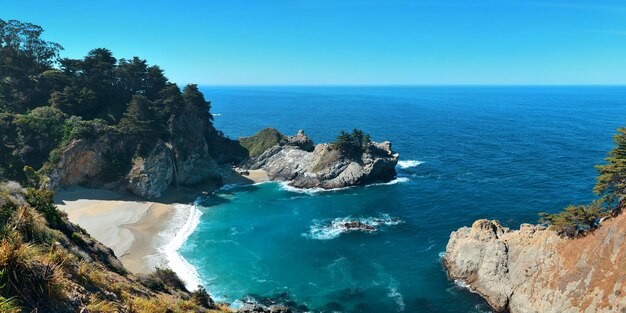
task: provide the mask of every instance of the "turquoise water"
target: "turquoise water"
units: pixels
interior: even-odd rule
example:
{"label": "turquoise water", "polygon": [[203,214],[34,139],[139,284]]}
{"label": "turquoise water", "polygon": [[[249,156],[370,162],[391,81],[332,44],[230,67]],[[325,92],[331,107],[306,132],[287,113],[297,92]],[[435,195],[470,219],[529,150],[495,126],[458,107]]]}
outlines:
{"label": "turquoise water", "polygon": [[[594,164],[600,163],[612,145],[611,138],[616,127],[626,124],[626,88],[608,87],[437,87],[423,88],[401,87],[355,87],[263,88],[204,88],[205,95],[212,100],[216,126],[232,138],[252,134],[264,127],[272,126],[289,135],[302,128],[316,142],[330,141],[342,129],[360,128],[371,134],[374,140],[390,140],[404,162],[398,169],[399,179],[393,184],[351,188],[343,190],[308,194],[285,189],[278,182],[233,188],[197,200],[202,215],[198,226],[180,250],[181,255],[196,268],[199,277],[210,292],[220,299],[232,302],[247,296],[262,300],[266,297],[303,304],[311,310],[330,312],[479,312],[489,310],[480,298],[448,280],[440,259],[450,232],[479,218],[498,219],[510,228],[524,222],[536,222],[538,211],[553,212],[571,203],[585,202],[593,198]],[[379,225],[376,233],[339,233],[331,223],[348,217]]]}

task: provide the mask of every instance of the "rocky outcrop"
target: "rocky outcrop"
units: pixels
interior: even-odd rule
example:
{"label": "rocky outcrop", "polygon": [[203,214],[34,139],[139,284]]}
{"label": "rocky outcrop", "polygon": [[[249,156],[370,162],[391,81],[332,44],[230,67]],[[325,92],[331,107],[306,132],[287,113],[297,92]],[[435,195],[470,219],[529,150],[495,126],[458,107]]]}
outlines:
{"label": "rocky outcrop", "polygon": [[297,188],[316,188],[331,189],[377,182],[384,182],[392,180],[396,175],[395,167],[399,157],[391,149],[391,144],[387,142],[379,143],[371,142],[360,157],[349,156],[329,144],[318,144],[311,150],[312,142],[301,130],[297,136],[289,137],[272,147],[266,150],[259,156],[250,160],[244,167],[252,169],[264,169],[271,180],[284,181]]}
{"label": "rocky outcrop", "polygon": [[47,168],[48,178],[44,183],[44,187],[54,190],[67,186],[79,184],[94,186],[102,185],[108,183],[107,177],[112,155],[123,155],[125,142],[117,136],[109,134],[105,134],[93,139],[80,139],[71,141],[66,147],[59,152],[59,161]]}
{"label": "rocky outcrop", "polygon": [[531,312],[626,312],[626,271],[622,261],[626,259],[626,247],[623,242],[626,237],[626,215],[621,215],[612,219],[604,221],[600,228],[584,237],[572,239],[561,238],[553,231],[539,225],[522,224],[519,230],[513,231],[502,226],[496,221],[478,220],[471,227],[464,227],[452,233],[445,252],[444,263],[451,278],[468,285],[471,290],[482,295],[497,312],[508,311],[512,313]]}
{"label": "rocky outcrop", "polygon": [[196,184],[211,178],[219,180],[221,176],[218,171],[218,165],[213,159],[209,152],[209,147],[207,141],[208,133],[212,128],[196,116],[189,112],[184,112],[172,120],[170,124],[170,129],[173,139],[171,143],[172,148],[176,162],[176,166],[178,183],[187,185]]}
{"label": "rocky outcrop", "polygon": [[175,167],[170,148],[160,139],[146,157],[136,157],[133,161],[133,166],[128,176],[128,189],[135,194],[145,198],[157,198],[161,196],[162,192],[166,190],[174,178]]}
{"label": "rocky outcrop", "polygon": [[148,199],[157,198],[171,185],[192,185],[207,181],[221,183],[220,162],[233,162],[244,158],[236,141],[223,137],[207,122],[189,112],[185,111],[172,117],[168,125],[171,135],[167,142],[161,139],[151,142],[135,140],[110,130],[104,130],[90,138],[74,140],[59,152],[59,161],[50,165],[46,172],[48,177],[43,186],[53,190],[77,184],[126,191]]}
{"label": "rocky outcrop", "polygon": [[281,305],[275,305],[265,306],[260,304],[252,303],[247,303],[235,312],[240,313],[290,313],[293,311],[289,307]]}

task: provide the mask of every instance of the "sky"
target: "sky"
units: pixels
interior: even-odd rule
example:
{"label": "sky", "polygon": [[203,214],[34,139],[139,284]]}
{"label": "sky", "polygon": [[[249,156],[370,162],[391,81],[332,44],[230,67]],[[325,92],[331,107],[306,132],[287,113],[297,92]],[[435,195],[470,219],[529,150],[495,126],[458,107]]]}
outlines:
{"label": "sky", "polygon": [[114,0],[78,1],[0,0],[0,20],[16,19],[40,25],[45,29],[44,38],[62,44],[64,57],[81,58],[92,48],[107,47],[118,59],[138,56],[162,67],[172,81],[182,84],[193,82],[203,85],[481,85],[626,84],[626,1],[532,0],[414,0],[348,0],[200,1],[183,0],[171,1],[132,1]]}

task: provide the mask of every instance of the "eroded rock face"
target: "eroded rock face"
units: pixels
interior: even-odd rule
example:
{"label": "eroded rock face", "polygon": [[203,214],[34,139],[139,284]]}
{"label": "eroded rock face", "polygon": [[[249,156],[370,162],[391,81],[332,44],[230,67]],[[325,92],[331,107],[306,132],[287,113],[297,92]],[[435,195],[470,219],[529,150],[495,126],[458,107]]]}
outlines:
{"label": "eroded rock face", "polygon": [[86,139],[74,140],[67,145],[61,152],[59,161],[50,168],[48,175],[49,180],[44,183],[44,187],[54,190],[67,186],[79,184],[99,186],[107,182],[101,179],[106,174],[107,164],[111,161],[106,157],[118,153],[123,150],[124,142],[115,136],[111,135],[104,135],[94,139],[88,140]]}
{"label": "eroded rock face", "polygon": [[[61,153],[59,162],[53,165],[48,174],[49,180],[44,186],[53,190],[77,184],[95,187],[127,191],[145,198],[158,198],[169,185],[191,185],[210,180],[221,183],[221,176],[216,159],[232,161],[242,158],[233,147],[236,142],[220,137],[210,123],[188,112],[183,112],[179,115],[173,116],[168,125],[172,135],[168,142],[159,139],[155,142],[140,142],[109,131],[102,131],[96,138],[75,140],[68,145]],[[218,144],[210,147],[209,142]]]}
{"label": "eroded rock face", "polygon": [[170,124],[170,128],[174,138],[171,145],[176,161],[178,183],[191,185],[199,183],[207,179],[212,178],[219,179],[218,166],[209,153],[209,149],[207,139],[208,125],[197,117],[188,112],[184,112],[182,115],[176,116]]}
{"label": "eroded rock face", "polygon": [[264,169],[271,180],[288,181],[291,186],[299,188],[317,188],[330,189],[379,182],[391,181],[396,175],[395,167],[399,157],[392,151],[390,142],[377,143],[372,142],[360,158],[355,159],[342,154],[339,150],[335,149],[329,144],[317,144],[313,150],[309,152],[312,142],[300,131],[297,136],[289,137],[286,141],[267,150],[258,157],[249,161],[246,166],[251,169]]}
{"label": "eroded rock face", "polygon": [[626,271],[622,262],[626,257],[626,248],[623,244],[626,236],[626,216],[622,215],[610,220],[605,221],[599,229],[583,238],[569,239],[559,237],[556,233],[541,226],[525,224],[521,225],[520,230],[513,231],[501,226],[497,221],[478,220],[470,227],[464,227],[452,233],[446,249],[444,263],[452,279],[457,279],[470,286],[472,290],[482,295],[495,311],[527,312],[626,312]]}
{"label": "eroded rock face", "polygon": [[133,161],[133,166],[128,176],[128,189],[135,194],[145,198],[159,198],[164,190],[171,184],[174,177],[174,161],[170,149],[163,141],[159,140],[146,157],[136,157]]}

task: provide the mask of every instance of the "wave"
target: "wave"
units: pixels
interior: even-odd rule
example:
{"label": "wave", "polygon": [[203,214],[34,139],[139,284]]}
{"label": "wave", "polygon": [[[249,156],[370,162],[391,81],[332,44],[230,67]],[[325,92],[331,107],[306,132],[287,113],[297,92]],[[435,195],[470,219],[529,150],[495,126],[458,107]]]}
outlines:
{"label": "wave", "polygon": [[242,184],[238,183],[235,183],[231,184],[226,184],[222,186],[217,190],[219,191],[228,191],[235,188],[242,186]]}
{"label": "wave", "polygon": [[398,177],[388,182],[380,183],[376,183],[368,185],[365,187],[372,186],[383,186],[394,185],[400,183],[404,183],[409,181],[411,180],[407,177]]}
{"label": "wave", "polygon": [[420,252],[425,252],[430,250],[436,246],[435,244],[431,244],[429,247],[418,251],[418,252],[422,253]]}
{"label": "wave", "polygon": [[[311,239],[322,240],[327,240],[334,239],[340,236],[341,234],[358,230],[372,233],[378,231],[380,226],[390,226],[402,223],[403,221],[397,218],[389,216],[388,214],[383,214],[378,217],[357,218],[347,217],[336,218],[331,220],[314,220],[312,225],[311,225],[308,233],[302,233],[303,236]],[[360,227],[350,227],[351,223],[358,223]]]}
{"label": "wave", "polygon": [[282,181],[278,182],[280,186],[280,189],[285,191],[298,193],[312,195],[323,192],[328,192],[344,190],[355,187],[351,186],[339,188],[326,189],[322,188],[300,188],[294,187],[289,185],[290,182],[286,182]]}
{"label": "wave", "polygon": [[394,301],[398,307],[398,312],[404,311],[406,306],[404,302],[404,298],[402,294],[398,291],[398,287],[396,282],[394,281],[387,287],[388,291],[387,296],[388,297],[394,300]]}
{"label": "wave", "polygon": [[165,255],[168,265],[182,280],[187,288],[192,291],[197,289],[202,282],[195,267],[186,261],[178,251],[194,231],[200,222],[200,218],[203,213],[194,205],[184,205],[180,204],[176,206],[176,213],[171,222],[174,232],[167,242],[167,244],[161,248],[161,252]]}
{"label": "wave", "polygon": [[416,167],[424,163],[423,161],[415,160],[406,160],[402,161],[398,161],[397,166],[398,167],[402,169],[404,169]]}

